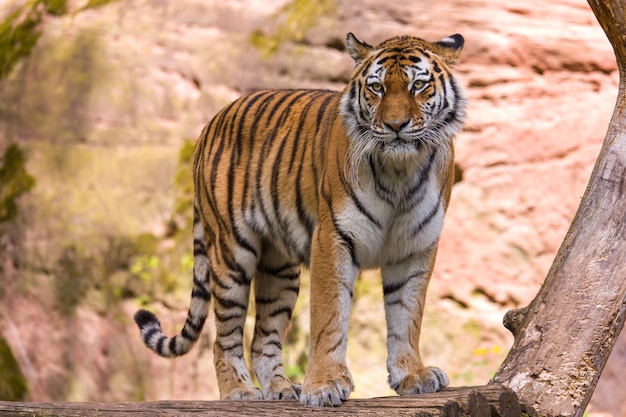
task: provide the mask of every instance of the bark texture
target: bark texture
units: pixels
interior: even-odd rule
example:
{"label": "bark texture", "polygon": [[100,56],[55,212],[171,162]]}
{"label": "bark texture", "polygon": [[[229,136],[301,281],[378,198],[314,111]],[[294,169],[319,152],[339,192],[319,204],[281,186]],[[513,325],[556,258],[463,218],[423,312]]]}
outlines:
{"label": "bark texture", "polygon": [[507,388],[496,384],[486,386],[453,388],[432,394],[425,394],[408,397],[390,397],[386,398],[349,400],[340,407],[332,408],[304,408],[296,401],[256,401],[252,402],[216,401],[167,401],[140,403],[28,403],[0,402],[0,415],[8,417],[87,417],[91,416],[106,417],[175,417],[192,415],[196,417],[263,416],[349,416],[374,417],[380,416],[433,417],[437,416],[456,417],[518,417],[525,413],[530,416],[534,415],[532,410],[527,410],[520,405],[514,392]]}
{"label": "bark texture", "polygon": [[617,337],[622,328],[626,309],[626,218],[626,122],[625,105],[626,27],[626,2],[622,0],[589,0],[590,5],[614,48],[620,73],[619,91],[616,107],[604,143],[577,213],[544,283],[538,294],[527,308],[510,311],[505,318],[505,326],[514,333],[515,340],[512,349],[492,381],[512,388],[523,402],[530,405],[542,416],[582,416]]}

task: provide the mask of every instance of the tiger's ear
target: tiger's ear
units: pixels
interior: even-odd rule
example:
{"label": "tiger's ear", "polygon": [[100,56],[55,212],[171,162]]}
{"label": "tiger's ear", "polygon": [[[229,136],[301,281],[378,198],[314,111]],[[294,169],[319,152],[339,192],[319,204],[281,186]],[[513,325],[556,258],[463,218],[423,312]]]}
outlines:
{"label": "tiger's ear", "polygon": [[444,38],[437,42],[433,43],[434,48],[433,52],[440,56],[444,59],[447,64],[452,64],[456,62],[460,55],[462,51],[464,44],[464,39],[462,35],[458,34],[455,34]]}
{"label": "tiger's ear", "polygon": [[355,64],[359,64],[362,60],[366,58],[369,53],[372,49],[372,46],[368,44],[357,39],[354,34],[348,32],[346,41],[348,52],[355,62]]}

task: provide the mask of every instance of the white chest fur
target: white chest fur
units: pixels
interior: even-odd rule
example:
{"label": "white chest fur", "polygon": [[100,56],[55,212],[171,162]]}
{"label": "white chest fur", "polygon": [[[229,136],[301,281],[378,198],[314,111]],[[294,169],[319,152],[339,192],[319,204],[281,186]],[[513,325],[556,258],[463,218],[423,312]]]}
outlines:
{"label": "white chest fur", "polygon": [[444,158],[433,157],[419,165],[406,170],[390,169],[371,169],[368,174],[363,176],[359,187],[355,187],[353,195],[348,198],[344,207],[337,215],[338,226],[353,239],[356,258],[361,268],[375,268],[394,263],[428,249],[437,243],[442,228],[445,208],[442,199],[443,182],[438,177],[445,162]]}

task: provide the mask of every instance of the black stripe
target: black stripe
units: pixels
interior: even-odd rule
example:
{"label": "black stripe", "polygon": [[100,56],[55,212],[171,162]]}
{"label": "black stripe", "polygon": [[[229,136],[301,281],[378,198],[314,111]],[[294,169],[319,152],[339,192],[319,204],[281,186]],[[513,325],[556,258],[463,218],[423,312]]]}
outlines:
{"label": "black stripe", "polygon": [[441,98],[442,96],[442,104],[438,110],[440,112],[447,108],[449,105],[447,99],[448,91],[447,93],[446,80],[444,74],[439,75],[439,81],[441,85],[442,91]]}
{"label": "black stripe", "polygon": [[[311,92],[308,90],[303,90],[299,91],[295,91],[290,94],[286,94],[278,101],[277,106],[274,107],[274,112],[271,116],[267,127],[272,129],[267,134],[268,137],[275,139],[279,129],[285,125],[285,120],[287,120],[291,114],[292,109],[292,105]],[[279,118],[275,122],[271,127],[270,124],[275,115]],[[289,100],[286,104],[279,109],[278,105],[282,105],[288,98]],[[286,137],[281,146],[284,146],[287,138]],[[298,115],[302,117],[302,113]]]}
{"label": "black stripe", "polygon": [[379,221],[369,212],[355,193],[353,189],[343,174],[339,173],[340,178],[344,189],[352,200],[355,205],[360,212],[372,223],[381,229],[382,227]]}
{"label": "black stripe", "polygon": [[224,141],[220,139],[218,147],[214,155],[212,155],[211,166],[210,187],[202,187],[207,194],[206,197],[207,201],[216,217],[220,225],[228,230],[228,226],[225,220],[221,215],[217,203],[219,200],[215,193],[217,189],[216,185],[217,179],[217,175],[219,171],[219,166],[224,149]]}
{"label": "black stripe", "polygon": [[[334,117],[326,115],[330,105],[337,97],[338,93],[329,95],[323,100],[318,109],[317,118],[314,135],[315,141],[312,149],[317,150],[322,157],[325,158],[327,154],[326,149],[328,140],[328,136],[319,135],[318,132],[325,127],[328,129],[327,123],[331,123]],[[312,175],[315,181],[315,190],[319,190],[319,178],[320,178],[317,165],[318,158],[314,158],[315,152],[310,156]],[[336,107],[334,105],[331,110]]]}
{"label": "black stripe", "polygon": [[[447,116],[444,122],[448,124],[453,122],[454,121],[458,121],[457,119],[458,115],[456,111],[456,109],[452,109],[448,115]],[[454,79],[451,79],[450,82],[455,101],[459,98],[459,93],[458,88],[454,81]]]}
{"label": "black stripe", "polygon": [[[290,110],[288,105],[286,109],[282,107],[283,103],[287,100],[295,95],[294,93],[299,90],[282,90],[279,92],[283,94],[278,94],[273,97],[280,96],[279,100],[276,100],[270,111],[269,117],[266,124],[268,128],[272,127],[272,120],[276,117],[280,118],[286,110]],[[269,137],[273,139],[273,135],[268,135]],[[302,95],[302,90],[301,92],[297,95]],[[274,124],[273,128],[277,127]]]}
{"label": "black stripe", "polygon": [[331,197],[327,195],[323,189],[322,191],[322,196],[325,200],[328,206],[329,213],[333,224],[334,228],[344,243],[348,250],[350,254],[353,265],[357,267],[359,266],[356,256],[356,251],[353,239],[344,231],[339,227],[335,214],[332,209]]}
{"label": "black stripe", "polygon": [[435,216],[439,211],[441,207],[441,198],[445,187],[441,187],[436,204],[431,208],[424,218],[421,219],[419,223],[413,231],[413,239],[419,233],[421,229],[429,223]]}
{"label": "black stripe", "polygon": [[238,308],[242,310],[247,311],[247,304],[242,303],[238,300],[225,297],[223,297],[215,293],[214,292],[213,296],[218,303],[224,308],[227,309],[231,309]]}
{"label": "black stripe", "polygon": [[276,276],[280,276],[285,272],[300,265],[296,264],[286,263],[288,264],[281,265],[277,267],[271,267],[263,265],[259,266],[259,271],[272,275]]}
{"label": "black stripe", "polygon": [[258,129],[258,124],[264,119],[264,115],[267,109],[269,104],[281,92],[277,91],[269,90],[263,94],[263,101],[260,103],[254,116],[254,120],[250,127],[246,137],[250,139],[249,142],[250,147],[249,150],[252,154],[254,140],[250,140],[255,137]]}
{"label": "black stripe", "polygon": [[[242,348],[242,344],[240,342],[236,342],[232,344],[228,345],[224,345],[221,341],[216,340],[215,342],[219,347],[222,351],[230,351],[238,348]],[[237,356],[241,356],[243,355],[239,355]]]}
{"label": "black stripe", "polygon": [[370,168],[372,172],[372,176],[374,180],[375,190],[379,198],[393,206],[394,202],[392,196],[392,190],[388,188],[383,184],[381,180],[384,175],[381,175],[372,155],[368,157]]}
{"label": "black stripe", "polygon": [[261,304],[263,305],[268,304],[272,304],[277,302],[278,300],[279,302],[279,298],[275,297],[263,297],[257,296],[256,298],[255,296],[255,301],[257,304]]}
{"label": "black stripe", "polygon": [[221,312],[217,309],[215,309],[215,315],[217,320],[222,323],[233,319],[240,319],[242,318],[244,314],[240,312],[234,312],[226,314]]}
{"label": "black stripe", "polygon": [[235,326],[232,330],[227,332],[223,333],[218,332],[217,335],[222,338],[227,338],[237,333],[238,334],[240,335],[243,334],[243,327],[241,326]]}
{"label": "black stripe", "polygon": [[401,208],[401,212],[408,212],[421,202],[426,194],[426,189],[424,186],[429,183],[428,178],[437,153],[438,149],[433,147],[429,158],[427,162],[420,170],[415,177],[416,179],[415,183],[411,185],[411,187],[406,190],[402,199]]}
{"label": "black stripe", "polygon": [[149,330],[144,334],[143,339],[146,344],[148,344],[153,335],[158,333],[162,333],[162,332],[161,328],[154,327]]}
{"label": "black stripe", "polygon": [[293,310],[289,307],[285,306],[283,307],[277,308],[277,309],[270,312],[269,317],[273,317],[286,313],[288,317],[291,317]]}
{"label": "black stripe", "polygon": [[248,196],[250,187],[254,180],[252,177],[255,171],[252,167],[255,161],[261,165],[255,158],[256,152],[254,150],[254,145],[258,142],[252,139],[258,137],[258,124],[264,119],[264,115],[268,107],[268,105],[278,93],[270,89],[263,94],[263,99],[259,104],[255,112],[253,119],[246,134],[246,138],[248,139],[248,153],[250,156],[245,168],[245,180],[243,185],[242,200],[242,210],[247,209],[247,201],[250,197]]}
{"label": "black stripe", "polygon": [[[267,165],[267,160],[273,144],[274,136],[267,135],[262,145],[261,150],[258,154],[258,159],[255,182],[256,183],[255,192],[255,201],[260,202],[259,209],[261,215],[265,220],[270,230],[271,234],[276,234],[273,229],[276,225],[271,220],[266,209],[266,203],[262,191],[262,178],[264,177],[263,172]],[[269,129],[271,120],[276,114],[276,111],[279,107],[290,95],[291,91],[282,91],[281,89],[282,96],[275,102],[270,111],[271,113],[268,121],[266,125]],[[276,98],[279,94],[275,94],[272,98]]]}
{"label": "black stripe", "polygon": [[[314,90],[310,92],[309,97],[309,101],[298,116],[300,117],[297,128],[293,137],[292,148],[291,154],[289,159],[288,174],[292,173],[294,164],[298,150],[300,150],[300,145],[301,141],[305,141],[305,148],[307,139],[302,132],[306,124],[307,118],[311,109],[311,107],[315,104],[317,99],[326,92]],[[301,152],[304,153],[305,149]]]}
{"label": "black stripe", "polygon": [[252,279],[247,273],[243,267],[234,259],[230,246],[227,245],[223,238],[218,239],[220,248],[222,252],[222,259],[230,271],[228,275],[234,282],[241,286],[245,286],[249,285]]}
{"label": "black stripe", "polygon": [[287,286],[282,289],[282,291],[294,292],[297,296],[299,293],[299,286]]}
{"label": "black stripe", "polygon": [[303,160],[299,165],[296,182],[296,208],[299,222],[303,225],[307,232],[310,241],[310,239],[314,230],[314,221],[309,215],[305,206],[303,197],[302,192],[302,184],[301,184],[304,165]]}
{"label": "black stripe", "polygon": [[219,278],[217,274],[207,271],[208,274],[212,276],[211,281],[215,283],[218,287],[225,290],[229,290],[233,288],[225,282]]}
{"label": "black stripe", "polygon": [[[402,289],[406,285],[411,281],[427,274],[429,270],[419,270],[409,276],[401,282],[389,284],[383,284],[383,292],[384,298],[391,294]],[[390,304],[386,300],[385,303]],[[392,304],[396,302],[391,302]]]}
{"label": "black stripe", "polygon": [[253,254],[254,258],[258,256],[258,253],[255,247],[246,238],[242,236],[237,227],[235,223],[234,212],[231,207],[230,215],[232,223],[233,234],[236,242],[238,245]]}
{"label": "black stripe", "polygon": [[317,122],[315,126],[317,130],[322,126],[324,120],[331,120],[326,117],[326,112],[331,102],[337,97],[338,93],[333,93],[335,94],[330,94],[323,100],[318,109],[317,118]]}
{"label": "black stripe", "polygon": [[[157,352],[160,354],[164,353],[163,352],[163,347],[164,343],[168,338],[164,335],[160,337],[155,347],[156,352]],[[174,340],[173,338],[172,340]]]}
{"label": "black stripe", "polygon": [[257,326],[255,330],[256,332],[257,333],[264,337],[267,337],[274,334],[278,335],[279,334],[278,330],[274,329],[270,330],[265,329],[260,326]]}
{"label": "black stripe", "polygon": [[416,278],[414,277],[416,276],[412,275],[409,277],[401,282],[390,284],[383,284],[383,296],[387,296],[403,288],[411,279]]}
{"label": "black stripe", "polygon": [[193,319],[189,316],[188,316],[185,324],[189,327],[196,333],[200,333],[202,330],[206,320],[206,317],[202,317],[202,316],[197,318],[199,324],[195,324]]}
{"label": "black stripe", "polygon": [[275,346],[280,350],[282,350],[282,343],[278,341],[274,340],[267,341],[265,346],[269,346],[271,345]]}
{"label": "black stripe", "polygon": [[199,334],[198,332],[190,333],[186,326],[182,329],[181,334],[181,335],[183,338],[193,342],[197,341],[198,337],[199,339]]}
{"label": "black stripe", "polygon": [[380,59],[375,63],[378,65],[382,65],[389,60],[393,59],[396,56],[392,55],[388,55]]}
{"label": "black stripe", "polygon": [[352,103],[356,99],[357,95],[356,96],[357,90],[357,84],[358,83],[354,82],[350,84],[349,89],[349,101]]}
{"label": "black stripe", "polygon": [[214,138],[217,137],[224,138],[225,134],[225,130],[228,126],[228,121],[232,120],[234,114],[236,114],[238,110],[241,106],[245,98],[241,98],[236,100],[228,105],[217,114],[211,122],[212,125],[214,121],[216,122],[214,130]]}
{"label": "black stripe", "polygon": [[170,339],[169,348],[170,352],[177,356],[179,356],[184,352],[178,352],[177,345],[177,339],[175,336],[174,338]]}
{"label": "black stripe", "polygon": [[340,337],[337,343],[326,350],[326,355],[330,354],[334,352],[340,347],[343,342],[343,337]]}
{"label": "black stripe", "polygon": [[235,160],[235,154],[231,152],[231,160],[229,166],[228,177],[227,197],[229,218],[235,242],[241,247],[252,253],[254,257],[258,256],[256,249],[253,246],[246,238],[241,235],[236,224],[233,206],[234,203],[233,198],[234,184],[236,173],[238,166]]}
{"label": "black stripe", "polygon": [[278,221],[279,227],[282,232],[280,236],[284,242],[285,246],[291,250],[291,251],[298,252],[297,257],[301,260],[305,254],[299,253],[299,248],[297,244],[297,240],[293,236],[293,229],[282,215],[281,203],[282,197],[279,190],[280,178],[280,170],[282,166],[282,159],[285,143],[289,139],[289,134],[287,134],[279,146],[278,152],[272,168],[270,193],[272,201],[272,206],[274,213],[274,218]]}
{"label": "black stripe", "polygon": [[251,282],[251,277],[249,278],[243,269],[239,269],[237,270],[233,270],[228,273],[228,277],[239,286],[249,286]]}
{"label": "black stripe", "polygon": [[205,289],[204,288],[194,287],[192,291],[192,298],[199,298],[207,302],[210,301],[211,296],[209,292]]}
{"label": "black stripe", "polygon": [[[238,125],[237,133],[235,137],[235,154],[237,155],[235,163],[239,163],[239,158],[242,153],[243,141],[244,140],[243,131],[247,121],[248,114],[253,106],[262,98],[268,99],[266,98],[273,93],[270,89],[266,91],[258,92],[251,96],[246,102],[240,112],[241,114]],[[250,133],[245,137],[249,143],[253,143],[252,139],[254,130],[250,130]],[[253,115],[255,124],[259,119],[259,109],[257,108]]]}

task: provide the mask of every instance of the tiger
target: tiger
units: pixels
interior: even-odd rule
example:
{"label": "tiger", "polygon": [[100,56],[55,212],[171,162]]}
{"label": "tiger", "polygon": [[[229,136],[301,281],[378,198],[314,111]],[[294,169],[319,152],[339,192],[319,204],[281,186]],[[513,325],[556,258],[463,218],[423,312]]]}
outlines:
{"label": "tiger", "polygon": [[[214,361],[221,400],[298,400],[306,407],[338,406],[348,399],[355,386],[346,362],[348,326],[355,281],[362,269],[380,268],[387,330],[387,356],[388,384],[400,395],[436,392],[450,383],[446,373],[438,367],[424,365],[418,348],[426,291],[433,270],[439,239],[454,180],[454,137],[463,129],[467,96],[451,70],[465,44],[459,33],[434,42],[407,35],[393,37],[374,47],[347,33],[346,48],[355,65],[347,86],[341,92],[318,89],[262,90],[241,97],[218,112],[204,128],[194,148],[193,167],[193,287],[187,318],[179,335],[166,337],[157,316],[142,308],[134,317],[145,345],[164,358],[187,354],[198,339],[213,299],[215,320]],[[286,373],[282,358],[283,343],[299,292],[301,266],[310,272],[310,323],[308,363],[302,385],[291,382]],[[254,283],[255,325],[250,349],[251,366],[259,384],[254,383],[244,357],[243,336],[251,289]]]}

